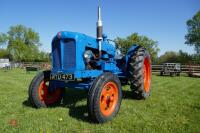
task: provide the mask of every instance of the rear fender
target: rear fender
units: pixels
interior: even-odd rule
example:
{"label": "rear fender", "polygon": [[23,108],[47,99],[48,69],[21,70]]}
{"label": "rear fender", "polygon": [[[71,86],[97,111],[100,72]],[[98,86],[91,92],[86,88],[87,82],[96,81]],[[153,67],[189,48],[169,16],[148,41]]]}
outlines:
{"label": "rear fender", "polygon": [[135,45],[134,45],[130,47],[125,57],[126,59],[126,69],[128,67],[128,63],[130,59],[133,55],[141,46]]}

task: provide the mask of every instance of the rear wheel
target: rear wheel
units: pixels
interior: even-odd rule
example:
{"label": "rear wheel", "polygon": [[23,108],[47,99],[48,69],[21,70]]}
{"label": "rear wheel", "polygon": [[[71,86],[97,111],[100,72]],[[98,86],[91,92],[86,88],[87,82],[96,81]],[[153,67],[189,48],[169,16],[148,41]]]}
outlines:
{"label": "rear wheel", "polygon": [[55,88],[50,91],[49,86],[49,81],[50,71],[45,71],[40,73],[32,80],[32,81],[29,87],[29,99],[33,106],[37,107],[36,108],[52,106],[55,106],[60,104],[62,99],[62,89],[60,88]]}
{"label": "rear wheel", "polygon": [[131,89],[135,97],[137,97],[139,99],[143,99],[147,98],[150,94],[151,90],[151,61],[149,53],[144,49],[143,48],[139,48],[131,58],[129,64],[128,70],[129,74],[129,78],[131,85]]}
{"label": "rear wheel", "polygon": [[116,76],[111,73],[105,73],[96,78],[91,87],[89,92],[88,99],[88,103],[89,115],[94,121],[95,122],[99,123],[103,123],[112,119],[118,112],[121,104],[122,94],[121,88],[121,84],[119,80]]}

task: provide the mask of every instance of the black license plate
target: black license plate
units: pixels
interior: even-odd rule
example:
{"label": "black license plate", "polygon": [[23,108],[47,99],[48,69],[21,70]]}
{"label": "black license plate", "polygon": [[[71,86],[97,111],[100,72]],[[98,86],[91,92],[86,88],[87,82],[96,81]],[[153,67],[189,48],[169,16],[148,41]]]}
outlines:
{"label": "black license plate", "polygon": [[68,81],[73,81],[74,79],[74,74],[62,74],[64,73],[55,74],[51,73],[50,78],[50,80],[55,80]]}

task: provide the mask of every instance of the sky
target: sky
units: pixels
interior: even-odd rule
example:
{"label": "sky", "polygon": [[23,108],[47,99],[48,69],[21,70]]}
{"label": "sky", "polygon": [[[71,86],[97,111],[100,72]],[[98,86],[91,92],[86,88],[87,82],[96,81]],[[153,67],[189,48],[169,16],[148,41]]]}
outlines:
{"label": "sky", "polygon": [[[200,8],[200,0],[102,0],[102,13],[103,17],[104,33],[106,33],[110,39],[114,39],[117,37],[128,37],[131,33],[136,32],[140,35],[144,35],[156,41],[158,41],[160,50],[159,55],[163,54],[167,51],[177,51],[182,50],[189,53],[194,53],[194,48],[186,45],[184,37],[187,33],[186,21],[192,17]],[[25,25],[26,27],[30,27],[39,33],[42,45],[40,49],[49,53],[51,49],[51,43],[53,36],[55,36],[58,31],[73,31],[83,33],[95,37],[96,35],[97,8],[98,0],[0,0],[0,33],[6,33],[9,29],[9,27],[19,24]]]}

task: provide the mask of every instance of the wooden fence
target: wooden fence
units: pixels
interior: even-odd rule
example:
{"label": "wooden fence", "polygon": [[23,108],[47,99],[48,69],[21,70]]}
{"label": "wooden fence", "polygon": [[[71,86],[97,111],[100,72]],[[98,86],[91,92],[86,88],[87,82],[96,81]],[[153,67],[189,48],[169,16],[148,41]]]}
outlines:
{"label": "wooden fence", "polygon": [[[200,73],[200,65],[181,65],[181,72],[183,73],[187,73],[191,72],[196,73]],[[152,72],[160,72],[162,68],[162,65],[152,65]]]}
{"label": "wooden fence", "polygon": [[[51,68],[51,64],[48,62],[19,62],[21,63],[17,62],[11,62],[11,66],[14,67],[26,68],[27,67],[35,67],[43,69],[49,69]],[[184,73],[190,73],[188,72],[196,73],[200,73],[200,65],[181,65],[181,72]],[[162,65],[154,65],[156,64],[152,65],[152,72],[157,72],[157,73],[161,71],[162,67]]]}
{"label": "wooden fence", "polygon": [[50,63],[48,62],[11,62],[11,67],[14,68],[23,68],[24,69],[28,67],[34,67],[40,69],[50,69],[51,67]]}

